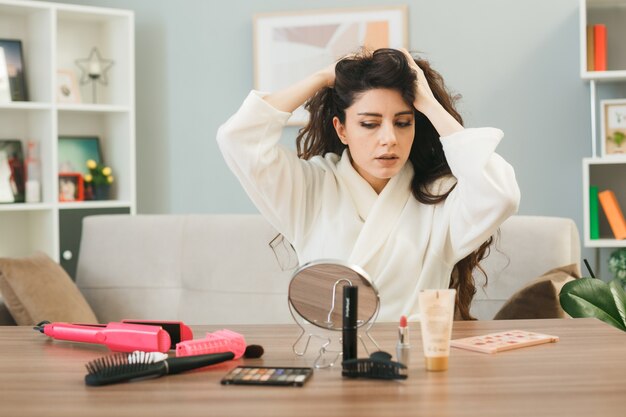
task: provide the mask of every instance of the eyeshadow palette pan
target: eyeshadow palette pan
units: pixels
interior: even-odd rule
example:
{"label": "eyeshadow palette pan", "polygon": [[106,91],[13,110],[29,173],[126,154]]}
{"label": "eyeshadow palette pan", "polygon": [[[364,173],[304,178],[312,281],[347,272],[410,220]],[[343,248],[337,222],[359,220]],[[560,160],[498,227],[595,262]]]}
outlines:
{"label": "eyeshadow palette pan", "polygon": [[452,340],[450,346],[465,349],[485,353],[495,353],[524,347],[553,342],[558,342],[559,338],[555,336],[521,330],[512,330],[503,332]]}
{"label": "eyeshadow palette pan", "polygon": [[244,385],[262,385],[285,386],[302,386],[309,379],[313,372],[313,368],[303,367],[261,367],[242,366],[232,369],[220,382],[225,385],[233,384]]}

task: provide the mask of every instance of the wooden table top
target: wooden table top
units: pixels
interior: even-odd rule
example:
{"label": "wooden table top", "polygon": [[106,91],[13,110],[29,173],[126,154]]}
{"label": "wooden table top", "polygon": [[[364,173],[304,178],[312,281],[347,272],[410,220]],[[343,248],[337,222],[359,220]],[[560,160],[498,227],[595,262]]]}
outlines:
{"label": "wooden table top", "polygon": [[[0,327],[0,417],[32,416],[115,416],[290,416],[517,416],[626,416],[626,334],[595,319],[454,322],[453,339],[513,329],[527,330],[559,336],[560,342],[524,348],[490,355],[452,348],[449,371],[438,373],[425,371],[418,323],[411,323],[411,362],[408,379],[403,381],[355,380],[342,378],[340,367],[318,370],[303,387],[222,386],[219,381],[231,369],[238,365],[293,366],[311,366],[316,355],[297,357],[290,350],[299,332],[295,325],[231,326],[227,328],[243,334],[249,344],[260,344],[266,349],[262,359],[241,359],[190,372],[149,380],[91,388],[84,384],[85,363],[110,352],[102,346],[56,341],[27,327]],[[397,325],[382,323],[374,326],[373,333],[382,349],[394,354],[397,337]],[[205,332],[219,329],[214,326],[193,326],[195,338],[203,338]]]}

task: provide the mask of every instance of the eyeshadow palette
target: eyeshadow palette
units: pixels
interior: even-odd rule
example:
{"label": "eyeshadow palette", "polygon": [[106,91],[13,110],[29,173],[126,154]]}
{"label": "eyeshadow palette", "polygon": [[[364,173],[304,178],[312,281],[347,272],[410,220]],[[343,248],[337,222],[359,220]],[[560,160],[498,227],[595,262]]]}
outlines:
{"label": "eyeshadow palette", "polygon": [[519,330],[512,330],[473,337],[451,340],[451,346],[464,349],[485,353],[494,353],[551,342],[558,342],[559,338],[555,336]]}
{"label": "eyeshadow palette", "polygon": [[221,381],[222,384],[257,385],[290,386],[302,386],[309,378],[313,372],[313,368],[303,367],[256,367],[240,366],[230,371]]}

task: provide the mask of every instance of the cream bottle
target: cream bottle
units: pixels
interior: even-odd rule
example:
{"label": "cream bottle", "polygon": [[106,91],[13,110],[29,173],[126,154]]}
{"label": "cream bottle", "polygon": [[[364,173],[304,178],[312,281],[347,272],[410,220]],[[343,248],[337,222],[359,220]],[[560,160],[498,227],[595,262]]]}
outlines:
{"label": "cream bottle", "polygon": [[455,304],[456,290],[452,289],[446,289],[442,290],[422,290],[419,294],[419,305],[421,328],[421,333],[427,371],[444,371],[448,369],[448,361],[450,349],[450,344]]}

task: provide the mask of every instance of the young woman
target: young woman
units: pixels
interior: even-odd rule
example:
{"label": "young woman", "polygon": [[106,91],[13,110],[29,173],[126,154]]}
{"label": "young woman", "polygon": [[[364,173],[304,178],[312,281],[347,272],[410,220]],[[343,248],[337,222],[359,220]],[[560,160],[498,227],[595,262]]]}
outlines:
{"label": "young woman", "polygon": [[[407,51],[381,49],[347,57],[282,91],[267,95],[253,91],[235,114],[218,131],[218,142],[227,163],[262,214],[294,246],[301,264],[318,259],[340,259],[360,266],[366,270],[379,290],[381,299],[380,320],[395,321],[402,315],[418,319],[417,299],[420,289],[457,288],[457,310],[459,318],[470,319],[469,308],[475,289],[472,272],[484,255],[498,226],[518,208],[520,195],[512,167],[494,152],[504,133],[494,128],[465,129],[440,76],[424,60],[414,60]],[[305,102],[311,119],[297,136],[297,153],[278,144],[284,126],[293,111]]]}

